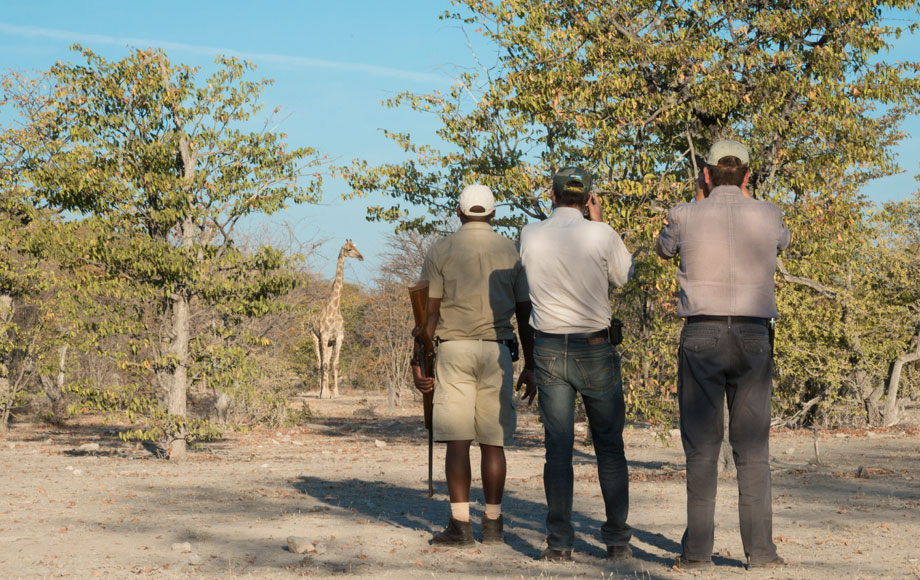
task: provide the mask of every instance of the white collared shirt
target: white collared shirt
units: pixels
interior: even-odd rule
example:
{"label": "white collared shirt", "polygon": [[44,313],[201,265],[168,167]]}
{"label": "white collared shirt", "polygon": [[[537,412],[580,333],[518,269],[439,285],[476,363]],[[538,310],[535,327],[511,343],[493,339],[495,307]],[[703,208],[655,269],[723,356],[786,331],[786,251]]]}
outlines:
{"label": "white collared shirt", "polygon": [[609,288],[623,286],[632,276],[632,257],[619,235],[606,223],[586,220],[577,209],[566,207],[555,208],[550,219],[528,225],[522,230],[520,252],[530,289],[530,297],[533,307],[530,326],[542,332],[565,334],[598,331],[606,328],[610,325],[611,310],[609,300]]}

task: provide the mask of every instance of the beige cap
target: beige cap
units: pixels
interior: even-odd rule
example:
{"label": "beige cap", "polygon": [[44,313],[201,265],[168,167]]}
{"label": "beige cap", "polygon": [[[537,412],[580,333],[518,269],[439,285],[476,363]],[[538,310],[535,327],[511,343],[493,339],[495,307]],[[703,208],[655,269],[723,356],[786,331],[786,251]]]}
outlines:
{"label": "beige cap", "polygon": [[706,159],[707,165],[717,165],[720,160],[725,157],[732,156],[737,157],[744,165],[749,164],[749,154],[747,149],[741,142],[734,140],[720,140],[713,144]]}
{"label": "beige cap", "polygon": [[[486,186],[478,184],[474,184],[465,187],[462,191],[459,198],[459,205],[463,214],[469,216],[487,216],[495,210],[494,197],[492,191]],[[482,207],[484,211],[471,211],[476,206]]]}

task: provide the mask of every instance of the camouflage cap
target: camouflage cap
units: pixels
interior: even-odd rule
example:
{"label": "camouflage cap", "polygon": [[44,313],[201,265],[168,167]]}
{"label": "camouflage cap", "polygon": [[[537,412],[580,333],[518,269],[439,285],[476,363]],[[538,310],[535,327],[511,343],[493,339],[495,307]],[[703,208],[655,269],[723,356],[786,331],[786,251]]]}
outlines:
{"label": "camouflage cap", "polygon": [[567,167],[558,171],[553,178],[553,190],[557,192],[567,191],[566,190],[582,192],[589,192],[593,183],[593,179],[590,173],[582,168],[576,167]]}

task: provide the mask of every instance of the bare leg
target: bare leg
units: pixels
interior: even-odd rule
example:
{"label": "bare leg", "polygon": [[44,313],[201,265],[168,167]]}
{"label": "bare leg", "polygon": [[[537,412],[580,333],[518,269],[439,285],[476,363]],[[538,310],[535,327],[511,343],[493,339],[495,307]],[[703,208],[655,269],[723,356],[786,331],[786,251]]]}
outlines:
{"label": "bare leg", "polygon": [[470,451],[471,441],[448,441],[447,445],[445,465],[446,477],[448,487],[450,502],[455,503],[469,502],[469,495],[471,483]]}
{"label": "bare leg", "polygon": [[506,477],[506,461],[503,447],[480,444],[481,456],[481,470],[483,485],[483,491],[486,504],[501,504],[503,493]]}

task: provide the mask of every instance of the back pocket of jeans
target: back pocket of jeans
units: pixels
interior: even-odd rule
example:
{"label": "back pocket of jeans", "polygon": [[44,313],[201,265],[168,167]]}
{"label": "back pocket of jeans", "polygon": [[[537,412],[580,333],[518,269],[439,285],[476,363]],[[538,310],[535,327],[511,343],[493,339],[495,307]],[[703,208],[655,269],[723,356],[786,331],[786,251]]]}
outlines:
{"label": "back pocket of jeans", "polygon": [[751,354],[763,354],[770,351],[770,345],[767,337],[744,337],[742,341],[744,351]]}
{"label": "back pocket of jeans", "polygon": [[552,377],[555,369],[557,357],[551,356],[540,355],[534,354],[535,364],[535,377],[538,383],[546,383],[549,378]]}
{"label": "back pocket of jeans", "polygon": [[700,328],[695,328],[689,331],[685,328],[682,334],[682,338],[681,347],[688,351],[697,352],[702,352],[714,349],[718,346],[719,334],[718,329]]}
{"label": "back pocket of jeans", "polygon": [[596,390],[605,390],[613,387],[615,383],[614,369],[615,361],[613,353],[609,352],[600,356],[582,357],[576,357],[575,362],[582,376],[582,380],[587,387]]}

